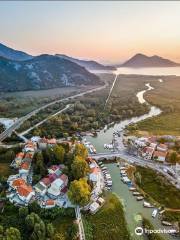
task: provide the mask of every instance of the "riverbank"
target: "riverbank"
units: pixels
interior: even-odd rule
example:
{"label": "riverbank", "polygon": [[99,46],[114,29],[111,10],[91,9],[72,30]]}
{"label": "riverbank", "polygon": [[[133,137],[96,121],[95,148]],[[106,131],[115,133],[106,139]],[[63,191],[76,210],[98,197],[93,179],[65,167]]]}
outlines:
{"label": "riverbank", "polygon": [[85,229],[86,240],[108,240],[112,239],[117,240],[117,239],[130,240],[130,237],[128,232],[127,227],[126,221],[124,215],[123,207],[116,195],[109,193],[104,197],[106,201],[103,207],[94,215],[84,215],[83,218],[84,229]]}

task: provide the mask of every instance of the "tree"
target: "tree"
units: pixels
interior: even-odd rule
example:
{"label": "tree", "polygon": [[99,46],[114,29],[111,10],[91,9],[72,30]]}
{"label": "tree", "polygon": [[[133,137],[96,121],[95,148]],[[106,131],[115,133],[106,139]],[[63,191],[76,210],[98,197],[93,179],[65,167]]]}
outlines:
{"label": "tree", "polygon": [[78,225],[75,223],[73,223],[70,227],[69,225],[68,231],[68,235],[71,240],[73,240],[77,239],[78,231]]}
{"label": "tree", "polygon": [[84,145],[79,143],[80,144],[76,144],[75,149],[75,154],[76,156],[80,156],[85,159],[87,158],[88,154],[88,152],[85,146]]}
{"label": "tree", "polygon": [[54,240],[65,240],[65,237],[63,233],[59,233],[55,234],[55,235],[53,239]]}
{"label": "tree", "polygon": [[90,186],[88,184],[86,179],[81,179],[77,180],[73,180],[75,181],[71,182],[70,187],[68,192],[68,196],[70,200],[73,204],[77,204],[81,206],[83,206],[87,204],[89,202],[90,198]]}
{"label": "tree", "polygon": [[177,164],[176,163],[178,159],[178,156],[176,152],[175,151],[171,153],[169,157],[169,161],[173,164]]}
{"label": "tree", "polygon": [[20,232],[17,228],[11,227],[7,229],[6,230],[6,238],[4,239],[11,240],[21,240],[21,236]]}
{"label": "tree", "polygon": [[79,179],[85,177],[89,171],[89,166],[85,160],[81,157],[80,156],[76,156],[74,161],[73,162],[71,166],[72,172],[73,175],[75,179]]}
{"label": "tree", "polygon": [[65,150],[64,149],[61,145],[56,145],[53,147],[54,157],[57,163],[63,163],[64,159]]}
{"label": "tree", "polygon": [[26,216],[28,215],[29,211],[27,207],[23,207],[19,208],[19,217],[25,219]]}
{"label": "tree", "polygon": [[55,231],[55,230],[52,223],[48,223],[46,227],[47,237],[49,237],[50,239],[54,239],[53,238]]}
{"label": "tree", "polygon": [[34,170],[35,174],[41,174],[39,175],[44,176],[46,173],[46,169],[44,165],[44,161],[43,157],[42,152],[37,152],[34,157]]}

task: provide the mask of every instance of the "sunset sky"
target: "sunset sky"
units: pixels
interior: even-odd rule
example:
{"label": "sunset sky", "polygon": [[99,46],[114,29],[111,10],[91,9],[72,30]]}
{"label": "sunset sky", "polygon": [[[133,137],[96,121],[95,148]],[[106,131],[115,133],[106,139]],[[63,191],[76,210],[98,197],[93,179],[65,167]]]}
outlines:
{"label": "sunset sky", "polygon": [[68,1],[64,1],[55,2],[51,1],[47,2],[39,1],[41,2],[15,2],[5,2],[0,2],[0,42],[16,49],[22,50],[34,55],[45,53],[53,54],[57,53],[61,53],[86,59],[94,59],[109,63],[114,63],[121,62],[137,53],[143,53],[149,55],[159,55],[180,62],[180,2],[159,2],[153,1],[145,2],[133,2],[129,1],[119,2],[100,2],[96,1],[88,2],[76,1],[72,2]]}

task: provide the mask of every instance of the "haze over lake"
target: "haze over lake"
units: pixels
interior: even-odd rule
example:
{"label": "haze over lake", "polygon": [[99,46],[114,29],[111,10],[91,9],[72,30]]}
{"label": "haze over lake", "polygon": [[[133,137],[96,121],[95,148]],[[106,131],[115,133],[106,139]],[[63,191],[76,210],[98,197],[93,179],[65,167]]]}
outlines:
{"label": "haze over lake", "polygon": [[114,72],[117,74],[131,74],[148,75],[175,75],[180,76],[180,67],[161,67],[153,68],[155,67],[149,68],[132,68],[120,67],[122,68],[117,68],[117,71]]}

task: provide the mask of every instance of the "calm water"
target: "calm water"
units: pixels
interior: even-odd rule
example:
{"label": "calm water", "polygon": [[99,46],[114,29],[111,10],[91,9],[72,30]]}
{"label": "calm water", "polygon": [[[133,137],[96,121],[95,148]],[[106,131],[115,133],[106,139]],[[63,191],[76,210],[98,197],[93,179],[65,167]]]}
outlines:
{"label": "calm water", "polygon": [[[164,229],[164,226],[162,226],[158,218],[152,218],[151,213],[152,215],[153,208],[144,208],[143,205],[143,201],[137,201],[136,199],[128,189],[128,186],[121,181],[120,176],[120,171],[116,164],[108,164],[106,165],[109,171],[112,178],[113,184],[112,191],[119,197],[123,204],[125,210],[125,214],[126,220],[128,224],[128,227],[132,237],[132,240],[140,240],[145,238],[141,236],[137,236],[134,232],[135,228],[141,226],[141,215],[150,220],[153,225],[155,229]],[[168,234],[163,234],[164,239],[170,240],[177,239],[172,237]]]}
{"label": "calm water", "polygon": [[[144,208],[141,201],[136,201],[135,197],[133,197],[131,192],[128,189],[127,185],[123,183],[120,179],[120,172],[118,167],[114,164],[107,164],[108,168],[112,178],[113,184],[113,190],[122,201],[125,208],[125,215],[131,235],[133,240],[138,240],[145,239],[141,236],[136,236],[134,232],[136,227],[140,226],[141,222],[141,215],[142,215],[151,221],[155,229],[163,229],[160,222],[157,218],[153,219],[151,215],[152,213],[152,209]],[[87,136],[86,139],[91,142],[99,153],[101,152],[110,151],[104,149],[104,144],[112,142],[113,133],[114,131],[121,130],[130,123],[135,123],[147,118],[158,115],[162,112],[160,109],[150,105],[150,112],[139,117],[134,117],[120,122],[120,123],[116,124],[108,129],[106,131],[102,130],[98,133],[97,137],[93,137]],[[145,89],[137,93],[136,95],[140,103],[144,103],[148,104],[143,97],[145,92],[151,90],[152,88],[150,84],[146,84]],[[163,234],[164,239],[170,240],[175,239],[167,234]],[[120,138],[121,143],[122,145],[122,138]],[[157,80],[158,82],[158,77]]]}

